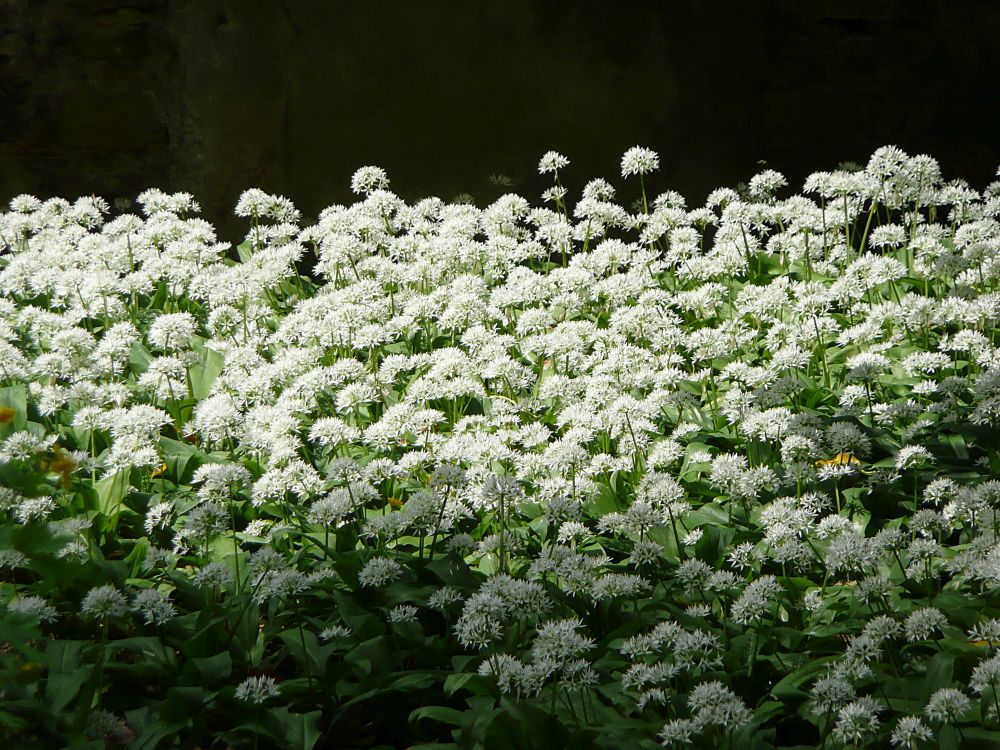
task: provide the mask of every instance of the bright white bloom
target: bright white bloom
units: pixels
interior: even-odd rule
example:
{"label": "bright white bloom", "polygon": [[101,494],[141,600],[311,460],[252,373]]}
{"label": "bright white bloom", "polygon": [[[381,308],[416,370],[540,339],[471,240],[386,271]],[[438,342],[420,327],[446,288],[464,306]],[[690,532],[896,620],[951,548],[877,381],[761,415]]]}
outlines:
{"label": "bright white bloom", "polygon": [[961,719],[971,708],[971,700],[962,691],[952,688],[940,688],[932,694],[924,710],[927,717],[933,721],[945,723],[953,723]]}
{"label": "bright white bloom", "polygon": [[352,191],[357,194],[369,194],[376,190],[387,189],[389,182],[386,172],[382,168],[375,166],[366,166],[358,169],[352,177],[351,184]]}
{"label": "bright white bloom", "polygon": [[186,312],[181,313],[161,314],[151,323],[147,336],[148,340],[153,346],[165,351],[177,351],[187,348],[190,339],[196,331],[197,323],[192,315]]}
{"label": "bright white bloom", "polygon": [[891,735],[890,739],[891,745],[909,748],[922,741],[929,741],[933,739],[933,731],[917,716],[903,716],[899,720]]}
{"label": "bright white bloom", "polygon": [[947,618],[941,611],[933,607],[926,607],[916,610],[908,616],[904,624],[907,640],[911,642],[926,640],[934,633],[938,631],[947,624]]}
{"label": "bright white bloom", "polygon": [[147,624],[161,625],[176,616],[176,609],[163,592],[157,589],[143,589],[138,591],[133,595],[132,608],[142,616]]}
{"label": "bright white bloom", "polygon": [[358,575],[359,582],[362,587],[378,588],[403,576],[404,569],[398,562],[390,558],[376,557],[366,563]]}
{"label": "bright white bloom", "polygon": [[42,622],[54,622],[58,617],[57,610],[43,598],[38,596],[29,595],[27,596],[22,596],[9,600],[6,604],[6,608],[8,612],[15,613],[31,617],[37,617]]}
{"label": "bright white bloom", "polygon": [[90,589],[81,602],[81,613],[86,616],[97,619],[107,619],[124,616],[128,610],[128,604],[123,594],[110,584]]}
{"label": "bright white bloom", "polygon": [[540,174],[555,173],[560,169],[566,167],[570,163],[568,158],[555,151],[548,151],[540,159],[538,168]]}
{"label": "bright white bloom", "polygon": [[864,696],[840,708],[837,715],[833,730],[833,736],[839,742],[846,744],[850,743],[855,744],[866,741],[868,737],[878,731],[880,724],[878,713],[883,709],[880,702],[868,696]]}
{"label": "bright white bloom", "polygon": [[901,448],[898,452],[895,459],[895,465],[896,469],[902,471],[914,467],[920,466],[932,461],[933,457],[929,450],[923,446],[917,445],[909,445]]}
{"label": "bright white bloom", "polygon": [[658,169],[659,165],[659,157],[657,153],[647,148],[636,146],[627,150],[623,156],[621,162],[621,175],[625,177],[635,174],[643,175]]}
{"label": "bright white bloom", "polygon": [[235,691],[235,699],[254,704],[264,704],[268,699],[280,696],[280,689],[275,679],[270,677],[261,675],[249,677],[238,685]]}

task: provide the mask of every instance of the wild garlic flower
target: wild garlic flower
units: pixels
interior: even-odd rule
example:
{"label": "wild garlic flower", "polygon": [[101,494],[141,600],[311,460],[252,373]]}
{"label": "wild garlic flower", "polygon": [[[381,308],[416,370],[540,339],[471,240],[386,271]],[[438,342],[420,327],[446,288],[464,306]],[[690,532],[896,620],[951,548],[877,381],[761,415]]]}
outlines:
{"label": "wild garlic flower", "polygon": [[900,471],[925,465],[933,461],[933,457],[929,450],[923,446],[917,445],[908,445],[901,448],[898,452],[895,459],[895,468]]}
{"label": "wild garlic flower", "polygon": [[636,174],[643,175],[658,169],[659,165],[659,157],[657,153],[647,148],[636,146],[627,150],[623,156],[621,162],[621,175],[625,177]]}
{"label": "wild garlic flower", "polygon": [[988,688],[997,691],[1000,687],[1000,654],[995,654],[979,662],[973,670],[969,683],[969,689],[974,693],[978,695],[983,695]]}
{"label": "wild garlic flower", "polygon": [[343,639],[348,638],[353,634],[349,627],[341,625],[331,625],[322,629],[319,634],[319,638],[322,640],[328,641],[336,639]]}
{"label": "wild garlic flower", "polygon": [[994,618],[990,618],[976,624],[973,628],[968,631],[968,636],[970,640],[982,640],[992,642],[1000,642],[1000,619]]}
{"label": "wild garlic flower", "polygon": [[161,502],[153,505],[148,508],[144,521],[144,528],[147,535],[152,536],[156,530],[164,530],[170,528],[173,519],[174,511],[173,503],[167,502]]}
{"label": "wild garlic flower", "polygon": [[634,598],[640,596],[652,588],[650,582],[643,577],[631,574],[617,573],[607,573],[593,582],[591,589],[591,596],[597,601],[604,601],[619,598]]}
{"label": "wild garlic flower", "polygon": [[904,624],[907,641],[912,642],[926,640],[935,632],[940,631],[947,623],[947,618],[941,611],[933,607],[923,607],[912,612],[907,618]]}
{"label": "wild garlic flower", "polygon": [[197,329],[197,323],[193,315],[187,312],[161,314],[156,317],[148,329],[147,338],[151,345],[161,350],[169,352],[176,352],[187,348],[189,341]]}
{"label": "wild garlic flower", "polygon": [[856,698],[856,691],[850,682],[842,676],[835,674],[829,674],[817,679],[809,690],[810,698],[809,704],[811,712],[817,716],[838,711]]}
{"label": "wild garlic flower", "polygon": [[695,714],[694,719],[702,726],[715,725],[732,730],[749,723],[751,716],[750,708],[729,688],[717,680],[697,685],[688,696],[687,704]]}
{"label": "wild garlic flower", "polygon": [[463,596],[459,590],[450,586],[443,586],[434,592],[428,599],[428,607],[439,610],[443,612],[448,610],[451,606],[460,602],[463,600]]}
{"label": "wild garlic flower", "polygon": [[47,442],[31,433],[26,431],[18,431],[6,438],[0,448],[0,462],[23,461],[31,459],[34,455],[47,447]]}
{"label": "wild garlic flower", "polygon": [[198,492],[199,496],[204,499],[226,500],[233,491],[248,484],[250,479],[250,473],[244,466],[234,463],[206,463],[197,468],[192,477],[192,482],[201,485]]}
{"label": "wild garlic flower", "polygon": [[26,524],[31,522],[47,520],[55,511],[57,506],[55,501],[50,495],[22,499],[15,509],[15,516],[19,523]]}
{"label": "wild garlic flower", "polygon": [[411,605],[399,605],[389,610],[387,614],[388,621],[392,624],[416,623],[418,611],[416,607]]}
{"label": "wild garlic flower", "polygon": [[5,604],[7,612],[14,613],[30,617],[36,617],[42,622],[50,623],[58,619],[58,611],[42,597],[31,595],[14,597]]}
{"label": "wild garlic flower", "polygon": [[929,741],[933,739],[933,732],[919,717],[908,715],[899,719],[890,737],[891,745],[910,748],[922,741]]}
{"label": "wild garlic flower", "polygon": [[775,577],[770,575],[764,575],[751,582],[732,605],[730,615],[733,621],[740,624],[748,624],[762,619],[772,606],[775,596],[781,592],[782,588]]}
{"label": "wild garlic flower", "polygon": [[923,711],[930,720],[947,724],[953,723],[961,719],[972,707],[971,700],[962,691],[952,688],[940,688],[932,694]]}
{"label": "wild garlic flower", "polygon": [[366,166],[358,169],[351,178],[351,190],[357,194],[370,194],[377,190],[383,190],[387,188],[389,184],[389,180],[386,173],[382,168],[374,166]]}
{"label": "wild garlic flower", "polygon": [[24,567],[28,564],[28,557],[19,551],[12,549],[0,550],[0,570],[13,570],[17,568]]}
{"label": "wild garlic flower", "polygon": [[128,611],[128,604],[123,594],[110,584],[91,588],[82,600],[80,611],[85,616],[96,619],[109,619],[124,616]]}
{"label": "wild garlic flower", "polygon": [[701,724],[697,719],[679,718],[670,721],[666,723],[658,734],[659,739],[664,746],[686,745],[692,742],[694,735],[698,734],[702,728]]}
{"label": "wild garlic flower", "polygon": [[577,632],[583,625],[578,619],[548,621],[538,626],[537,635],[532,647],[533,658],[537,660],[547,660],[559,665],[592,649],[595,643],[593,639],[583,636]]}
{"label": "wild garlic flower", "polygon": [[355,514],[355,506],[349,492],[343,488],[337,488],[314,502],[310,507],[307,514],[308,522],[327,527],[339,527]]}
{"label": "wild garlic flower", "polygon": [[561,169],[569,165],[569,159],[555,151],[547,151],[541,158],[539,162],[538,168],[539,174],[556,173]]}
{"label": "wild garlic flower", "polygon": [[866,742],[870,735],[874,735],[878,730],[880,726],[878,715],[883,709],[882,704],[877,700],[868,696],[864,696],[845,705],[838,710],[833,730],[833,737],[839,742],[846,744],[850,743],[855,744]]}
{"label": "wild garlic flower", "polygon": [[209,562],[197,570],[192,577],[192,583],[196,586],[202,588],[210,588],[219,589],[227,587],[233,583],[233,575],[223,563],[219,562]]}
{"label": "wild garlic flower", "polygon": [[402,577],[404,570],[400,563],[390,558],[376,557],[367,562],[363,567],[358,576],[360,586],[368,588],[380,588],[389,583]]}
{"label": "wild garlic flower", "polygon": [[787,186],[787,180],[781,173],[771,169],[766,169],[751,178],[748,185],[748,190],[751,196],[758,199],[770,198],[777,189]]}
{"label": "wild garlic flower", "polygon": [[234,697],[238,700],[248,703],[260,705],[273,698],[279,697],[281,692],[277,681],[270,677],[261,675],[259,676],[251,676],[239,684],[236,688]]}
{"label": "wild garlic flower", "polygon": [[231,523],[231,517],[229,511],[219,503],[213,502],[206,502],[197,506],[188,512],[175,527],[177,532],[181,537],[203,543],[221,534],[228,529]]}
{"label": "wild garlic flower", "polygon": [[142,589],[133,593],[132,609],[143,616],[146,623],[159,626],[176,616],[176,609],[165,593],[157,589]]}
{"label": "wild garlic flower", "polygon": [[883,354],[876,352],[862,352],[849,358],[846,363],[848,380],[872,382],[890,367],[890,360]]}

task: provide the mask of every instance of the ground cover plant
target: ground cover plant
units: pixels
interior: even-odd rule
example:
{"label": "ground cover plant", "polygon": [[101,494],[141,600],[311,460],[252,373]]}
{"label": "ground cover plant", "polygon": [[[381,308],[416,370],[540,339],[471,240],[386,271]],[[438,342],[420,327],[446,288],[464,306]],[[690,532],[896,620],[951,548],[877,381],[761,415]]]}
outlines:
{"label": "ground cover plant", "polygon": [[934,159],[884,147],[865,165],[812,174],[798,195],[771,169],[692,208],[675,191],[652,195],[658,155],[637,146],[622,157],[625,199],[600,178],[573,195],[563,184],[569,160],[552,151],[538,165],[554,181],[539,207],[509,194],[485,207],[430,198],[409,206],[392,192],[382,169],[363,167],[352,177],[357,203],[328,208],[308,227],[288,200],[249,189],[235,206],[250,228],[233,258],[188,195],[146,191],[135,214],[91,197],[72,202],[18,196],[0,217],[0,722],[6,747],[256,748],[995,747],[1000,743],[1000,432],[1000,293],[1000,182],[980,193],[961,180],[945,182]]}

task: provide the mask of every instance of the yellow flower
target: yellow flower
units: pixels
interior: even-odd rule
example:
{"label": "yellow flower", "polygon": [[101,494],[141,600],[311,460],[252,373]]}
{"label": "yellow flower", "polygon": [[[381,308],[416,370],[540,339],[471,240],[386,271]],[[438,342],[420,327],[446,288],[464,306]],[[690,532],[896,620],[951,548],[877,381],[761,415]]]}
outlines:
{"label": "yellow flower", "polygon": [[818,460],[815,464],[816,467],[820,467],[828,465],[839,465],[843,466],[850,465],[860,465],[861,462],[853,454],[841,452],[839,453],[831,459]]}

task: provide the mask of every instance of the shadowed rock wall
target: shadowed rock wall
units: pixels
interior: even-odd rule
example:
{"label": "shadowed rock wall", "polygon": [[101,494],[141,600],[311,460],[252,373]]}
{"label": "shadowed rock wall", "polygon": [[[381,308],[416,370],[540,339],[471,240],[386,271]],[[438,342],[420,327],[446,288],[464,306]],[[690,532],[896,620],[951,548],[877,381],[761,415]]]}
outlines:
{"label": "shadowed rock wall", "polygon": [[[621,152],[637,143],[659,150],[662,164],[653,189],[673,187],[699,202],[709,189],[749,178],[761,158],[788,175],[796,189],[806,173],[849,159],[863,162],[876,146],[888,143],[940,157],[948,177],[963,176],[982,187],[1000,162],[1000,50],[1000,4],[936,3],[907,0],[820,2],[589,1],[313,2],[286,0],[0,0],[0,202],[20,192],[71,197],[92,192],[108,197],[133,196],[146,187],[191,191],[232,240],[242,231],[229,214],[240,192],[251,185],[286,194],[310,217],[327,204],[350,200],[348,181],[355,168],[372,162],[388,169],[395,190],[406,198],[469,192],[482,202],[510,189],[536,194],[544,183],[534,174],[538,156],[553,147],[572,159],[565,181],[577,188],[594,175],[616,178]],[[504,173],[514,182],[509,189],[489,184],[490,173]]]}

